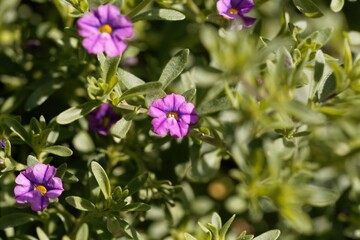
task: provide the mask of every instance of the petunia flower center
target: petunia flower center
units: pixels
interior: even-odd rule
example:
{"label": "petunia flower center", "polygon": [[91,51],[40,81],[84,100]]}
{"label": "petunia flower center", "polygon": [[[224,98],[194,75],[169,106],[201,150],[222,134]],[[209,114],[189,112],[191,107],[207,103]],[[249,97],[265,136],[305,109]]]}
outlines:
{"label": "petunia flower center", "polygon": [[47,191],[47,190],[45,186],[41,185],[38,185],[33,189],[39,191],[43,197],[46,193]]}
{"label": "petunia flower center", "polygon": [[107,127],[108,126],[110,122],[110,118],[108,117],[104,117],[102,121],[102,123],[103,127]]}
{"label": "petunia flower center", "polygon": [[177,113],[175,112],[168,112],[166,115],[167,118],[175,118],[173,119],[178,120],[178,118],[179,118]]}
{"label": "petunia flower center", "polygon": [[238,14],[239,11],[238,10],[234,8],[230,8],[228,11],[229,14],[235,14],[233,15]]}
{"label": "petunia flower center", "polygon": [[97,30],[101,33],[106,33],[111,34],[112,32],[112,27],[110,25],[106,24],[104,25],[103,25]]}

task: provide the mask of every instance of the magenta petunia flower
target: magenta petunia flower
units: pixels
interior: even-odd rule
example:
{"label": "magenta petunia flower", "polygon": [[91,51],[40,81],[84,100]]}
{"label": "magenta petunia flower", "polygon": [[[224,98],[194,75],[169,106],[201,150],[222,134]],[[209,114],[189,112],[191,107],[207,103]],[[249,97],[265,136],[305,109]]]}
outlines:
{"label": "magenta petunia flower", "polygon": [[48,164],[37,164],[32,168],[28,168],[20,173],[16,178],[14,182],[18,185],[14,187],[14,193],[16,202],[20,204],[29,203],[33,211],[43,211],[49,204],[49,199],[55,199],[61,195],[64,190],[62,185],[62,181],[59,177],[55,177],[56,169],[52,166]]}
{"label": "magenta petunia flower", "polygon": [[251,17],[245,16],[244,15],[252,10],[254,6],[253,0],[218,0],[217,5],[216,4],[217,8],[219,14],[229,19],[234,20],[239,20],[243,23],[239,25],[240,30],[245,24],[245,27],[250,27],[254,23],[256,19]]}
{"label": "magenta petunia flower", "polygon": [[119,56],[123,53],[127,46],[124,40],[133,37],[133,25],[129,18],[121,15],[120,10],[116,6],[109,4],[100,6],[96,9],[92,9],[90,13],[83,15],[77,22],[79,35],[83,37],[82,45],[90,54],[98,54],[104,52],[111,57]]}
{"label": "magenta petunia flower", "polygon": [[189,125],[197,123],[198,119],[198,116],[192,103],[188,103],[183,96],[176,94],[170,94],[161,99],[158,99],[153,102],[149,108],[149,115],[154,118],[152,121],[153,131],[157,134],[161,136],[165,136],[169,131],[171,136],[177,138],[181,138],[185,136],[189,131]]}
{"label": "magenta petunia flower", "polygon": [[101,135],[107,135],[111,127],[121,118],[120,114],[116,113],[114,110],[112,105],[110,104],[105,103],[98,108],[91,112],[88,117],[89,125],[89,127],[88,125],[89,130],[98,132]]}

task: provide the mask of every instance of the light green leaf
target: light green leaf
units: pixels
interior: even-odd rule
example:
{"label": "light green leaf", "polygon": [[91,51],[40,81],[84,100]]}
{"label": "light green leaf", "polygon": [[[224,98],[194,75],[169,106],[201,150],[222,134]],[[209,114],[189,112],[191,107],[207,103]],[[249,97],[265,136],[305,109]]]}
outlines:
{"label": "light green leaf", "polygon": [[192,88],[188,90],[183,93],[182,92],[182,96],[184,96],[187,102],[188,102],[192,101],[196,94],[196,89],[194,88]]}
{"label": "light green leaf", "polygon": [[222,227],[220,230],[219,235],[220,239],[221,239],[225,240],[226,238],[227,231],[228,231],[230,226],[231,226],[232,223],[235,218],[235,213]]}
{"label": "light green leaf", "polygon": [[313,230],[312,222],[310,216],[304,212],[301,208],[302,207],[292,207],[288,206],[288,207],[281,209],[280,214],[285,218],[292,228],[296,230],[298,232],[306,234],[310,234]]}
{"label": "light green leaf", "polygon": [[188,59],[189,53],[189,49],[184,49],[179,52],[173,57],[171,58],[164,68],[160,77],[158,81],[162,83],[162,88],[165,89],[172,81],[176,79],[184,69],[186,65]]}
{"label": "light green leaf", "polygon": [[89,228],[87,224],[85,223],[83,223],[78,230],[76,234],[76,236],[75,240],[87,240],[89,237]]}
{"label": "light green leaf", "polygon": [[58,124],[68,124],[76,120],[81,118],[102,104],[102,102],[98,100],[94,100],[94,101],[87,102],[78,106],[74,107],[72,107],[64,111],[57,116],[56,120]]}
{"label": "light green leaf", "polygon": [[17,135],[25,142],[28,144],[30,144],[30,139],[29,135],[25,129],[15,118],[6,117],[5,116],[3,120],[6,125]]}
{"label": "light green leaf", "polygon": [[142,236],[138,233],[134,227],[133,227],[128,223],[124,220],[122,219],[118,219],[119,223],[123,230],[125,234],[132,238],[130,239],[139,240],[143,240]]}
{"label": "light green leaf", "polygon": [[145,21],[152,20],[157,20],[176,21],[185,20],[185,15],[178,11],[170,9],[152,9],[147,11],[146,11],[137,15],[133,18],[132,17],[132,22],[134,22],[142,20],[147,20]]}
{"label": "light green leaf", "polygon": [[185,240],[197,240],[197,238],[196,238],[191,235],[187,233],[184,233]]}
{"label": "light green leaf", "polygon": [[141,85],[145,84],[145,82],[136,76],[120,68],[117,70],[117,74],[120,81],[124,84],[127,89],[130,89],[138,86]]}
{"label": "light green leaf", "polygon": [[124,118],[121,119],[115,123],[113,127],[111,128],[110,133],[116,137],[123,138],[125,138],[127,134],[131,127],[132,121],[128,121]]}
{"label": "light green leaf", "polygon": [[211,114],[212,113],[232,108],[231,103],[227,97],[219,97],[221,98],[216,98],[207,102],[203,104],[199,107],[196,110],[199,115]]}
{"label": "light green leaf", "polygon": [[36,232],[39,240],[49,240],[49,238],[45,232],[39,227],[36,227]]}
{"label": "light green leaf", "polygon": [[137,96],[150,93],[155,92],[160,88],[162,87],[162,84],[159,82],[147,82],[149,83],[142,84],[127,90],[127,91],[124,92],[120,98],[119,101],[136,96]]}
{"label": "light green leaf", "polygon": [[75,208],[82,211],[92,211],[96,210],[95,204],[94,204],[90,201],[86,199],[76,196],[69,196],[65,198],[66,202]]}
{"label": "light green leaf", "polygon": [[323,14],[319,8],[313,1],[309,0],[293,0],[293,2],[297,9],[306,16],[309,17],[314,18],[323,16]]}
{"label": "light green leaf", "polygon": [[324,56],[322,51],[320,50],[316,52],[315,62],[314,73],[314,80],[317,82],[319,82],[322,78],[324,72],[325,62]]}
{"label": "light green leaf", "polygon": [[281,230],[271,230],[269,231],[268,231],[254,238],[253,240],[274,240],[278,239],[278,236],[279,238],[281,232],[279,231]]}
{"label": "light green leaf", "polygon": [[28,155],[27,160],[27,166],[32,167],[33,167],[37,164],[41,163],[36,157],[32,155]]}
{"label": "light green leaf", "polygon": [[332,0],[330,6],[330,7],[332,11],[337,12],[341,11],[344,5],[345,1],[346,0]]}
{"label": "light green leaf", "polygon": [[335,191],[320,187],[312,185],[307,185],[302,188],[304,192],[305,195],[308,195],[306,202],[312,206],[321,207],[327,206],[332,204],[335,203],[339,196],[339,194]]}
{"label": "light green leaf", "polygon": [[0,220],[0,230],[2,230],[9,227],[14,227],[22,225],[26,223],[36,221],[40,221],[39,217],[35,215],[31,214],[23,213],[13,213],[1,217]]}
{"label": "light green leaf", "polygon": [[121,55],[117,57],[105,57],[105,60],[101,59],[100,64],[101,62],[102,75],[102,79],[104,79],[106,83],[107,83],[109,87],[108,86],[107,92],[108,92],[116,85],[118,78],[117,80],[116,74],[118,67],[119,64],[121,59]]}
{"label": "light green leaf", "polygon": [[52,154],[63,157],[68,157],[72,155],[73,153],[73,151],[69,148],[64,146],[58,145],[53,145],[55,146],[50,146],[43,149],[43,152],[51,153]]}
{"label": "light green leaf", "polygon": [[105,199],[109,199],[111,193],[111,189],[110,182],[107,175],[105,171],[100,164],[94,161],[92,162],[91,163],[91,170],[94,175],[95,178],[105,198]]}

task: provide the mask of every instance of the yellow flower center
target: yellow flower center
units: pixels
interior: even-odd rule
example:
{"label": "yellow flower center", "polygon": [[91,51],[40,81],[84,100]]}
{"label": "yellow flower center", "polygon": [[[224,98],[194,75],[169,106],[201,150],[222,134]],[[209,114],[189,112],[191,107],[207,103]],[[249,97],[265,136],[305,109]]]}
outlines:
{"label": "yellow flower center", "polygon": [[47,190],[45,186],[41,185],[38,185],[33,189],[39,191],[43,197],[46,193],[47,191]]}
{"label": "yellow flower center", "polygon": [[178,120],[178,114],[175,112],[168,112],[166,116],[168,117],[166,118],[175,118],[173,119]]}
{"label": "yellow flower center", "polygon": [[104,117],[102,123],[103,127],[107,127],[108,126],[110,122],[110,118],[108,117]]}
{"label": "yellow flower center", "polygon": [[103,32],[110,34],[112,33],[112,27],[110,25],[106,24],[104,25],[103,25],[97,30],[101,33],[105,33]]}
{"label": "yellow flower center", "polygon": [[228,11],[229,14],[238,14],[238,10],[234,8],[230,8]]}

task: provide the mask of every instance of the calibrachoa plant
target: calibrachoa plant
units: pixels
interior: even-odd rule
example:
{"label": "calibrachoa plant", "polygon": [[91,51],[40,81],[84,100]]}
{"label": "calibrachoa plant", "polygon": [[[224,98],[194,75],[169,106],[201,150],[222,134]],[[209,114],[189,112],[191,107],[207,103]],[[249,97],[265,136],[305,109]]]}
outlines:
{"label": "calibrachoa plant", "polygon": [[19,0],[0,2],[0,239],[59,239],[212,240],[238,239],[257,240],[359,239],[360,159],[359,125],[360,79],[360,23],[356,17],[360,9],[359,0],[205,0],[201,1],[137,0],[133,1],[55,0],[51,1]]}
{"label": "calibrachoa plant", "polygon": [[189,125],[197,123],[198,119],[198,116],[192,103],[188,103],[183,96],[176,94],[171,94],[159,99],[155,100],[149,107],[149,115],[153,118],[152,122],[153,130],[157,135],[163,136],[170,132],[170,136],[177,138],[181,138],[187,135],[189,131]]}
{"label": "calibrachoa plant", "polygon": [[88,126],[89,130],[94,131],[100,134],[101,135],[107,135],[110,129],[121,117],[118,113],[115,112],[113,107],[111,104],[105,103],[90,113],[89,112],[88,121]]}
{"label": "calibrachoa plant", "polygon": [[125,40],[131,38],[133,35],[133,25],[128,17],[121,15],[119,8],[110,4],[100,6],[96,9],[92,9],[91,12],[86,14],[80,18],[77,22],[79,35],[84,38],[82,42],[83,47],[91,54],[97,54],[105,52],[107,55],[112,57],[121,55],[127,47]]}
{"label": "calibrachoa plant", "polygon": [[20,204],[29,203],[33,211],[42,211],[49,206],[49,199],[56,199],[61,195],[64,190],[63,188],[62,181],[59,177],[55,177],[56,169],[52,166],[48,164],[36,164],[33,168],[29,168],[19,173],[15,180],[16,186],[14,192],[16,202]]}

